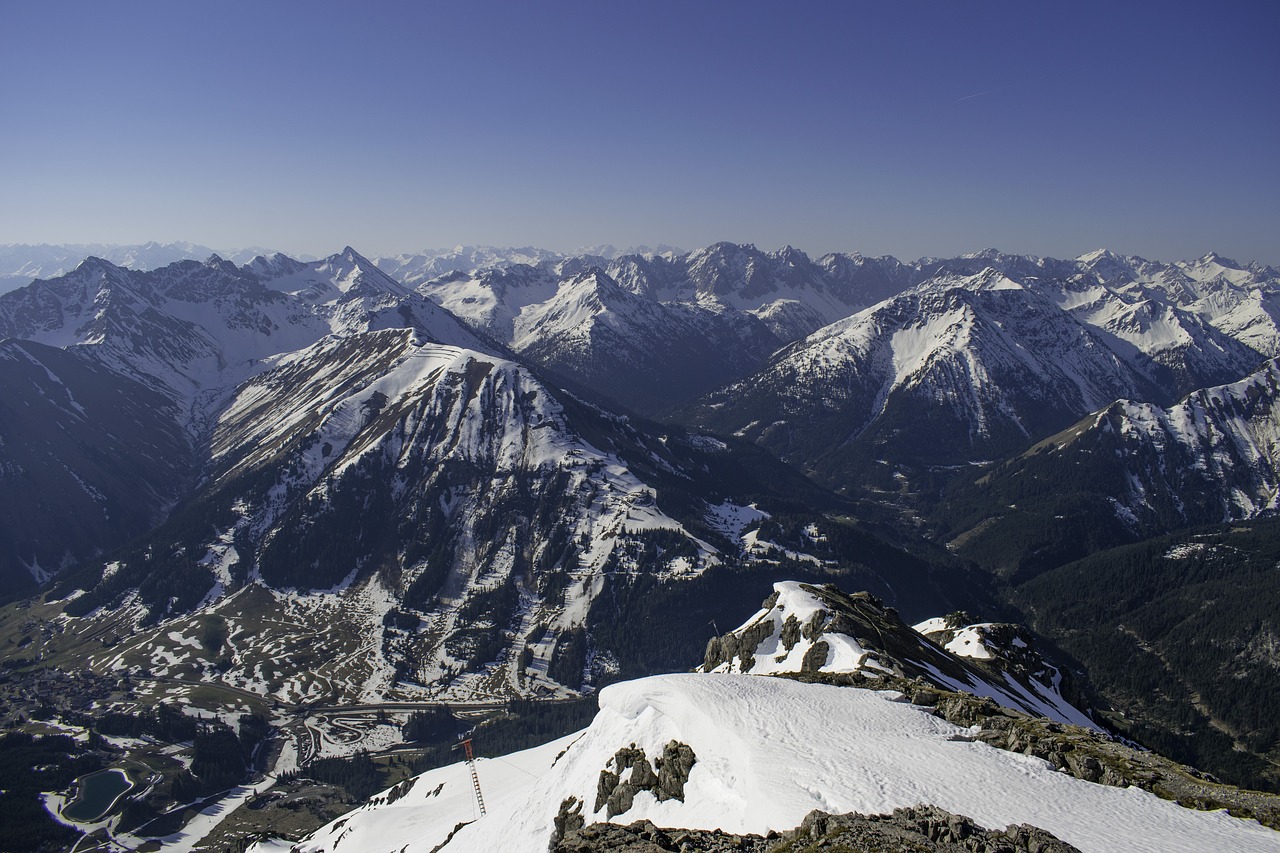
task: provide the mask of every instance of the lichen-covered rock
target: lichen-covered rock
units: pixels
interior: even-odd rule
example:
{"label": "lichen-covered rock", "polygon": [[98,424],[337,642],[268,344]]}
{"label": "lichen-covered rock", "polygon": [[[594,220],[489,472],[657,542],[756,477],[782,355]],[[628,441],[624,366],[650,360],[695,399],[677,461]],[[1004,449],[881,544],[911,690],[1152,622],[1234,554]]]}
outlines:
{"label": "lichen-covered rock", "polygon": [[790,853],[794,851],[828,851],[845,850],[868,851],[970,851],[976,853],[1070,853],[1078,849],[1044,830],[1028,825],[1011,826],[1002,830],[987,830],[967,818],[930,805],[896,809],[891,815],[831,815],[816,811],[809,814],[798,828],[783,841],[767,849],[768,853]]}
{"label": "lichen-covered rock", "polygon": [[620,781],[619,775],[606,768],[601,771],[598,781],[596,802],[592,810],[597,812],[604,807],[618,786]]}
{"label": "lichen-covered rock", "polygon": [[828,614],[826,610],[816,610],[802,628],[802,636],[807,639],[815,640],[822,635]]}

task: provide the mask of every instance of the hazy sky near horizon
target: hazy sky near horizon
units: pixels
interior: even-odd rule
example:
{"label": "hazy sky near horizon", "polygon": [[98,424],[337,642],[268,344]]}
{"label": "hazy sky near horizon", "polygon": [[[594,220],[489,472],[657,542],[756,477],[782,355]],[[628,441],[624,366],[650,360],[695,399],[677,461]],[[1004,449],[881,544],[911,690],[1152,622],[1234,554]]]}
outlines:
{"label": "hazy sky near horizon", "polygon": [[566,250],[594,244],[703,246],[718,240],[915,258],[984,248],[1065,257],[1100,247],[1172,261],[1218,251],[1242,261],[1280,262],[1280,4],[1269,2],[719,2],[721,1],[380,3],[298,2],[9,2],[0,7],[0,243],[191,241],[222,248],[258,245],[293,253],[328,254],[348,244],[371,256],[459,244],[530,245]]}

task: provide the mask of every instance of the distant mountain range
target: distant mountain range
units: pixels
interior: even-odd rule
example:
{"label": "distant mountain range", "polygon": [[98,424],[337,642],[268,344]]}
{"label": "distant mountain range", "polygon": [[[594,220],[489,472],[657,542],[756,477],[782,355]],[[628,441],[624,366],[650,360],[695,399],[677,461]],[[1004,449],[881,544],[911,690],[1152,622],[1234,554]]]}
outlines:
{"label": "distant mountain range", "polygon": [[[375,264],[350,249],[316,262],[262,254],[241,265],[219,258],[179,261],[149,272],[90,257],[71,271],[0,296],[0,331],[13,355],[7,381],[15,400],[32,393],[71,432],[89,422],[73,389],[88,381],[135,401],[146,391],[163,401],[113,407],[154,433],[161,455],[137,443],[138,430],[91,430],[76,446],[119,461],[126,474],[63,451],[32,455],[39,442],[7,442],[5,463],[19,487],[7,493],[71,494],[55,484],[70,476],[97,511],[65,510],[71,535],[52,537],[38,523],[16,523],[1,533],[15,543],[4,568],[10,585],[33,581],[145,532],[189,493],[261,464],[279,464],[291,440],[334,448],[304,466],[312,480],[352,468],[316,419],[340,399],[326,383],[332,374],[356,389],[394,382],[424,345],[454,346],[432,370],[479,376],[477,364],[523,362],[535,371],[529,399],[565,399],[564,393],[746,439],[846,494],[929,511],[919,498],[958,470],[1016,454],[1116,400],[1132,401],[1106,418],[1137,459],[1144,443],[1160,459],[1172,440],[1170,430],[1117,425],[1205,419],[1192,413],[1157,414],[1192,390],[1239,380],[1280,352],[1278,271],[1210,255],[1173,265],[1099,251],[1068,262],[987,252],[905,264],[893,259],[831,254],[815,260],[789,247],[774,253],[722,242],[697,251],[570,257],[537,250],[464,248]],[[1216,518],[1249,518],[1274,505],[1274,474],[1260,441],[1275,415],[1245,390],[1250,433],[1204,462],[1187,459],[1161,481],[1151,464],[1127,475],[1135,485],[1098,494],[1112,509],[1113,522],[1140,535]],[[526,405],[485,398],[501,408],[493,435],[503,434]],[[196,247],[146,245],[130,262]],[[1213,468],[1188,497],[1184,472]],[[225,464],[270,437],[271,452]],[[138,495],[128,512],[106,509],[124,493]],[[380,412],[405,391],[397,387],[372,403]],[[62,520],[65,511],[53,498],[41,517]],[[1231,493],[1200,499],[1213,484],[1227,482]],[[133,472],[150,470],[146,488],[137,489]],[[520,384],[514,373],[500,385],[508,395]],[[311,589],[337,582],[327,570]]]}
{"label": "distant mountain range", "polygon": [[[1270,785],[1280,746],[1265,700],[1220,680],[1200,692],[1207,651],[1174,652],[1167,627],[1096,607],[1063,625],[1047,613],[1073,594],[1064,578],[1087,578],[1095,592],[1134,567],[1166,564],[1122,549],[1205,524],[1215,537],[1238,529],[1249,589],[1265,591],[1280,477],[1280,271],[1216,256],[1171,264],[1099,251],[1064,261],[988,252],[916,262],[719,243],[693,252],[593,250],[591,255],[473,247],[371,260],[349,247],[324,259],[300,260],[276,253],[163,260],[201,247],[149,245],[69,262],[66,247],[6,247],[0,257],[42,277],[0,295],[0,594],[17,629],[3,653],[19,668],[50,660],[178,684],[216,684],[286,703],[572,697],[613,681],[692,666],[719,621],[733,625],[761,585],[786,580],[865,591],[907,621],[954,616],[888,648],[889,617],[819,624],[769,607],[704,658],[705,669],[865,677],[878,659],[894,678],[969,692],[1061,724],[1086,723],[1085,704],[1122,732],[1139,731],[1235,780]],[[1280,664],[1271,621],[1231,616],[1205,601],[1200,631],[1238,658],[1246,687]],[[1201,565],[1134,596],[1173,601],[1188,625],[1192,584],[1228,583],[1226,567]],[[1161,687],[1135,690],[1101,625],[1142,649]],[[1018,620],[1070,650],[1054,664],[1017,653],[1038,641]],[[831,669],[839,655],[860,658],[860,667]],[[702,694],[680,683],[672,702]]]}
{"label": "distant mountain range", "polygon": [[235,263],[244,263],[269,251],[258,247],[217,251],[201,245],[183,242],[167,243],[148,242],[134,245],[100,244],[0,244],[0,293],[25,286],[35,279],[59,277],[72,270],[87,257],[97,257],[128,269],[148,271],[182,260],[202,260],[213,254],[220,254]]}
{"label": "distant mountain range", "polygon": [[[5,528],[4,579],[12,595],[63,569],[62,594],[78,589],[66,610],[119,640],[89,655],[96,665],[137,668],[168,676],[213,678],[296,701],[333,695],[375,697],[398,692],[498,696],[570,691],[630,667],[631,639],[606,640],[593,626],[615,625],[620,600],[649,584],[728,584],[730,572],[771,571],[781,562],[861,571],[866,586],[888,594],[899,576],[916,588],[944,572],[826,514],[841,502],[753,448],[610,413],[549,383],[479,324],[474,328],[348,248],[326,259],[303,263],[278,254],[237,266],[217,257],[138,272],[92,257],[66,275],[0,296],[0,330],[15,358],[0,364],[0,376],[40,408],[0,449],[14,512]],[[236,655],[172,653],[172,637],[201,630],[210,618],[226,625]],[[292,613],[297,632],[268,638],[257,629],[266,606]],[[948,578],[914,603],[958,604],[966,583]],[[656,303],[609,284],[632,319]],[[840,546],[818,546],[797,533],[797,524],[828,528]],[[603,272],[577,274],[559,292],[598,291]],[[314,659],[303,671],[280,665],[281,648]],[[881,568],[857,561],[869,548],[897,556]],[[765,538],[757,534],[777,512],[788,519]],[[75,451],[45,438],[66,435]]]}

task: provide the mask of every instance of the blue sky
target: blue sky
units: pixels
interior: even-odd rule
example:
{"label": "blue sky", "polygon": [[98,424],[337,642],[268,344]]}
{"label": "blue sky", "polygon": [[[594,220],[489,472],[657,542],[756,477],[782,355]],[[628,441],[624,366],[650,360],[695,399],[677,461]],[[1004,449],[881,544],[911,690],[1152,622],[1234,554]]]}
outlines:
{"label": "blue sky", "polygon": [[295,253],[328,254],[348,243],[371,255],[471,243],[572,249],[589,244],[701,246],[719,240],[913,258],[994,248],[1062,257],[1101,247],[1166,259],[1190,258],[1214,249],[1238,259],[1280,263],[1280,50],[1280,3],[811,2],[683,2],[257,3],[80,3],[7,1],[0,10],[0,243],[190,241],[226,248],[256,244]]}

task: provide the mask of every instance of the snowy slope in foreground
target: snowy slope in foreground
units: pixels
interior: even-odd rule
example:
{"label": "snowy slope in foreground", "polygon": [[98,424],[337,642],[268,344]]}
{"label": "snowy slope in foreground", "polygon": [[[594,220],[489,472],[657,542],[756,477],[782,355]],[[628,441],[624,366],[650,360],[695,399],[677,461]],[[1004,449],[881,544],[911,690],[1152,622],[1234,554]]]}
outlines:
{"label": "snowy slope in foreground", "polygon": [[645,818],[669,828],[720,828],[736,834],[794,829],[809,811],[881,813],[903,806],[929,803],[969,817],[990,828],[1029,822],[1086,851],[1280,850],[1280,834],[1221,812],[1194,812],[1141,791],[1091,784],[1052,770],[1046,762],[967,740],[967,732],[907,703],[897,694],[749,676],[688,674],[662,676],[611,685],[600,692],[600,713],[584,733],[501,759],[477,762],[489,814],[459,829],[445,846],[437,848],[460,823],[473,821],[475,813],[466,767],[460,764],[422,774],[408,793],[389,803],[387,795],[321,829],[297,848],[306,853],[335,850],[406,851],[545,853],[560,806],[571,796],[582,802],[587,823],[605,819],[605,810],[593,811],[601,771],[618,750],[632,744],[652,759],[673,739],[690,746],[696,757],[681,800],[658,801],[646,791],[637,795],[633,807],[612,819],[621,824]]}

